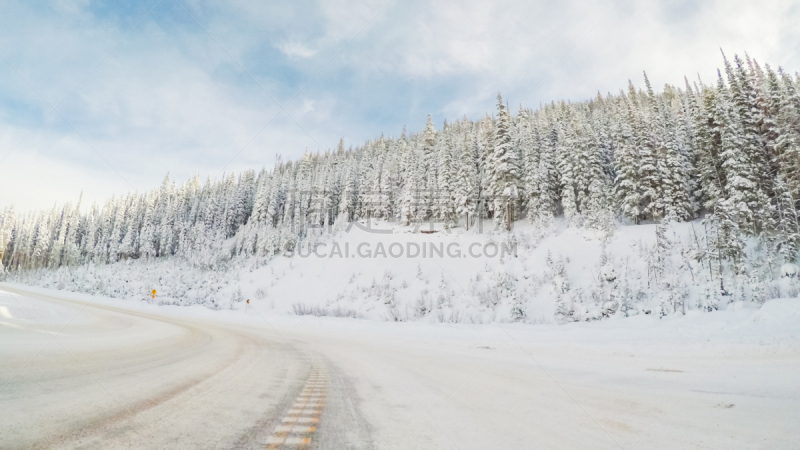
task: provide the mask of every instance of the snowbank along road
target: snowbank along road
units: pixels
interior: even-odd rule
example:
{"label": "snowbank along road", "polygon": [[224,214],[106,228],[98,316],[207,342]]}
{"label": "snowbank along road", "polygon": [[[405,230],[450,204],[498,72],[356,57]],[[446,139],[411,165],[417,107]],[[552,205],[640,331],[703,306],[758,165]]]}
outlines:
{"label": "snowbank along road", "polygon": [[395,324],[341,319],[263,315],[259,310],[214,312],[199,308],[161,307],[3,284],[0,303],[0,448],[425,448],[446,449],[487,448],[726,448],[799,448],[797,421],[800,416],[800,310],[795,299],[769,302],[760,310],[729,311],[663,320],[647,317],[568,326]]}

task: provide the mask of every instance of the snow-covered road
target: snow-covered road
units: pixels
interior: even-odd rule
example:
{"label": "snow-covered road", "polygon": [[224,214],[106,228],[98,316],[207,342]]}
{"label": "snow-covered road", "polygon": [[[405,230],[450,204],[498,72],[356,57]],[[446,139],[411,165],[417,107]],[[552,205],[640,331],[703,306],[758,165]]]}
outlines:
{"label": "snow-covered road", "polygon": [[[0,411],[0,448],[262,448],[276,426],[280,425],[311,372],[318,369],[316,360],[290,347],[275,331],[261,327],[250,327],[128,310],[108,305],[90,304],[10,290],[2,297],[5,316],[2,320],[0,360]],[[346,417],[348,406],[334,400],[328,405],[337,416]],[[355,427],[353,439],[361,445],[367,437]],[[328,437],[332,447],[338,447],[337,436]]]}
{"label": "snow-covered road", "polygon": [[800,444],[800,311],[795,300],[773,301],[760,310],[729,311],[660,320],[648,317],[566,326],[401,324],[325,318],[270,315],[258,310],[213,312],[199,308],[161,307],[4,284],[0,293],[0,448],[265,448],[277,436],[310,439],[311,448],[461,449],[472,448],[797,448]]}

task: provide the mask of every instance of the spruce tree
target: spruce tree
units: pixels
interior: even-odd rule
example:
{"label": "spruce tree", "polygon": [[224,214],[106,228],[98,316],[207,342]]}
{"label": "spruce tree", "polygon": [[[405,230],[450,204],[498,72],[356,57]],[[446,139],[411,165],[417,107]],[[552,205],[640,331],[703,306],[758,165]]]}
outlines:
{"label": "spruce tree", "polygon": [[637,224],[642,214],[641,207],[641,194],[642,190],[639,167],[639,156],[633,131],[633,125],[635,121],[633,106],[629,98],[625,98],[623,92],[620,96],[626,99],[623,108],[624,116],[620,118],[617,139],[618,145],[615,154],[615,167],[616,171],[615,188],[616,199],[622,215]]}
{"label": "spruce tree", "polygon": [[494,200],[495,208],[498,213],[496,220],[505,224],[506,231],[511,229],[515,204],[518,198],[519,180],[517,154],[513,147],[511,132],[511,119],[501,97],[498,93],[497,113],[498,113],[494,138],[494,150],[492,154],[492,165],[490,175],[489,189]]}
{"label": "spruce tree", "polygon": [[457,173],[455,178],[454,201],[457,215],[464,216],[465,229],[469,230],[471,220],[474,220],[474,216],[477,206],[477,187],[479,180],[475,158],[475,154],[467,137],[456,140],[455,151],[458,156],[456,161]]}

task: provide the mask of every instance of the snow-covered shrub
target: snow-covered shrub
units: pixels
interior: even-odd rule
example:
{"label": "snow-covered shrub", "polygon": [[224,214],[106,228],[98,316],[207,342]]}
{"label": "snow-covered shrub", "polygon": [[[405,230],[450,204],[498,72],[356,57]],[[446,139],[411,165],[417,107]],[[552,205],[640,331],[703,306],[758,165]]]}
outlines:
{"label": "snow-covered shrub", "polygon": [[340,307],[332,308],[327,308],[314,305],[307,305],[303,303],[293,303],[292,308],[295,315],[311,315],[319,317],[330,316],[330,317],[347,318],[360,318],[360,315],[356,311]]}
{"label": "snow-covered shrub", "polygon": [[780,271],[781,277],[789,278],[793,278],[797,277],[800,272],[800,266],[792,263],[786,263],[781,266]]}

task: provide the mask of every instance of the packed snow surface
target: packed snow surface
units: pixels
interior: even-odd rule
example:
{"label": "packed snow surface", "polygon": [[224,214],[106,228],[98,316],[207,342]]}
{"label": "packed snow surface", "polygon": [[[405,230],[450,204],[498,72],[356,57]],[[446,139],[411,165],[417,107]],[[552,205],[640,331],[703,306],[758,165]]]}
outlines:
{"label": "packed snow surface", "polygon": [[201,306],[158,305],[3,283],[0,295],[0,359],[0,408],[15,414],[0,414],[0,448],[37,446],[145,448],[166,445],[172,448],[259,447],[279,420],[312,368],[324,367],[331,374],[328,398],[315,437],[320,448],[654,448],[792,449],[800,440],[796,421],[800,414],[800,300],[771,299],[759,307],[744,301],[710,314],[690,309],[685,316],[640,315],[623,319],[561,325],[508,323],[481,325],[414,322],[398,323],[282,314],[270,309],[267,302],[251,303],[247,309],[213,311]]}

